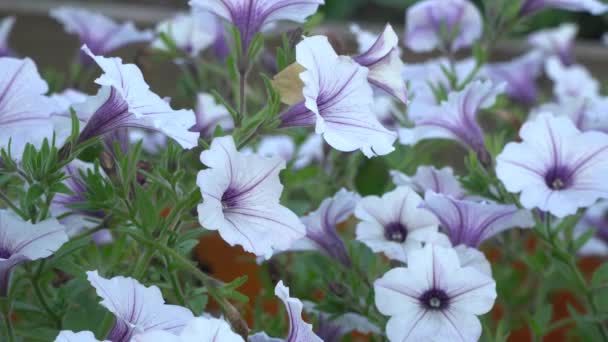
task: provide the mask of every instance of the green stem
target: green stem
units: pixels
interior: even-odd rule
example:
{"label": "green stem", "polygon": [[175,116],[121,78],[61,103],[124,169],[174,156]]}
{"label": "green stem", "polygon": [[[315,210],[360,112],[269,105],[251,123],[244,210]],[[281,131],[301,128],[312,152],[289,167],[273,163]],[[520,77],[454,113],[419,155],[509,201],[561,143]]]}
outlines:
{"label": "green stem", "polygon": [[57,329],[61,329],[62,325],[61,318],[56,314],[55,314],[46,300],[39,283],[39,279],[42,273],[44,266],[46,260],[42,260],[39,264],[35,273],[35,274],[31,275],[30,278],[33,288],[35,294],[38,300],[42,306],[44,310],[54,323]]}
{"label": "green stem", "polygon": [[14,204],[12,202],[4,192],[0,191],[0,199],[1,199],[5,202],[7,206],[17,214],[24,220],[26,220],[28,219],[24,212],[22,211]]}
{"label": "green stem", "polygon": [[6,329],[6,334],[9,342],[13,342],[16,341],[13,325],[11,317],[12,313],[12,304],[8,298],[3,299],[9,302],[3,305],[3,313]]}
{"label": "green stem", "polygon": [[147,248],[138,260],[134,269],[132,273],[133,278],[137,279],[141,279],[145,272],[154,255],[155,251],[155,250],[151,248]]}

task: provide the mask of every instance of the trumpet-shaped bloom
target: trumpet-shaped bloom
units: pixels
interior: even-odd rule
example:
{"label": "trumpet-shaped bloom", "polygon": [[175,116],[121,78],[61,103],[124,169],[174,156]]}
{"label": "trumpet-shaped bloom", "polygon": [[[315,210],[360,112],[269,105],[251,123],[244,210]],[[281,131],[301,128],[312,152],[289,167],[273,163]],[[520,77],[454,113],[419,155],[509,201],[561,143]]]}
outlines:
{"label": "trumpet-shaped bloom", "polygon": [[14,266],[29,260],[35,260],[48,257],[61,247],[68,239],[64,226],[54,219],[49,219],[34,224],[28,221],[25,221],[11,211],[4,209],[0,209],[0,298],[7,296],[8,292],[11,272]]}
{"label": "trumpet-shaped bloom", "polygon": [[555,8],[580,12],[588,12],[595,15],[600,15],[608,11],[608,5],[604,4],[598,0],[524,0],[521,5],[520,10],[520,15],[529,15],[548,8]]}
{"label": "trumpet-shaped bloom", "polygon": [[596,98],[578,98],[564,99],[557,102],[546,103],[533,111],[530,116],[534,117],[542,113],[551,113],[558,117],[561,116],[570,118],[578,129],[582,131],[587,131],[594,130],[608,133],[608,116],[605,114],[608,113],[608,97],[600,97]]}
{"label": "trumpet-shaped bloom", "polygon": [[436,193],[430,191],[425,194],[425,200],[421,207],[433,213],[439,220],[442,230],[446,232],[454,247],[462,244],[476,248],[484,241],[508,229],[517,227],[528,228],[533,226],[534,222],[530,212],[526,210],[522,210],[513,205],[501,205],[462,200],[458,200],[450,196]]}
{"label": "trumpet-shaped bloom", "polygon": [[581,248],[579,252],[584,255],[596,255],[603,256],[608,255],[608,201],[602,201],[589,208],[577,226],[574,232],[575,236],[579,236],[590,229],[594,229],[596,232],[594,236]]}
{"label": "trumpet-shaped bloom", "polygon": [[98,55],[103,55],[129,44],[150,41],[153,37],[153,33],[149,31],[139,31],[132,22],[120,24],[107,17],[100,14],[77,8],[63,6],[54,9],[50,11],[50,16],[63,24],[65,30],[69,33],[78,35],[81,43],[88,46],[92,53]]}
{"label": "trumpet-shaped bloom", "polygon": [[524,125],[520,131],[521,143],[509,142],[497,159],[496,173],[509,192],[516,193],[521,192],[520,201],[525,208],[538,208],[543,211],[562,217],[575,213],[578,208],[591,206],[600,198],[608,198],[608,184],[605,180],[605,176],[608,171],[608,134],[595,131],[582,132],[577,129],[571,120],[563,117],[555,117],[550,114],[544,113]]}
{"label": "trumpet-shaped bloom", "polygon": [[267,158],[256,155],[246,155],[238,151],[231,136],[214,139],[209,150],[202,152],[200,161],[209,168],[198,173],[197,185],[201,188],[203,203],[198,206],[199,221],[204,228],[218,230],[222,238],[231,245],[241,245],[247,251],[269,259],[275,250],[282,251],[287,249],[297,240],[303,237],[307,231],[296,215],[279,203],[282,187],[279,178],[280,171],[285,168],[285,161],[278,158]]}
{"label": "trumpet-shaped bloom", "polygon": [[97,295],[102,299],[101,304],[116,316],[115,323],[107,338],[115,342],[129,342],[134,335],[144,333],[150,330],[164,330],[178,335],[187,323],[194,317],[191,311],[183,307],[166,304],[158,287],[154,286],[146,287],[133,278],[119,276],[108,279],[101,277],[97,271],[88,271],[87,278],[96,291]]}
{"label": "trumpet-shaped bloom", "polygon": [[222,27],[218,23],[216,17],[207,12],[193,12],[186,14],[179,14],[172,18],[161,22],[156,26],[156,31],[159,36],[150,44],[153,48],[161,50],[168,50],[166,43],[160,38],[160,34],[163,34],[170,38],[177,48],[186,54],[194,57],[198,56],[200,52],[213,45],[221,32]]}
{"label": "trumpet-shaped bloom", "polygon": [[81,141],[97,136],[103,136],[114,132],[119,129],[128,127],[148,129],[162,133],[173,139],[184,148],[190,148],[197,146],[199,134],[187,131],[196,123],[194,113],[190,110],[173,110],[168,103],[150,90],[139,68],[132,64],[123,64],[121,58],[107,58],[95,55],[84,45],[83,50],[100,66],[104,73],[95,82],[101,86],[97,95],[89,98],[86,102],[75,107],[80,116],[88,118],[87,123],[80,135]]}
{"label": "trumpet-shaped bloom", "polygon": [[48,90],[47,83],[41,78],[33,61],[29,59],[16,59],[8,57],[0,57],[0,148],[8,149],[10,141],[10,150],[14,158],[20,159],[26,144],[30,143],[39,148],[45,138],[52,138],[53,127],[50,117],[53,111],[53,103],[44,95]]}
{"label": "trumpet-shaped bloom", "polygon": [[570,101],[574,98],[586,98],[593,99],[598,97],[600,93],[600,85],[598,81],[594,79],[587,69],[581,65],[564,66],[557,57],[550,57],[545,64],[545,69],[548,76],[554,83],[554,94],[558,100]]}
{"label": "trumpet-shaped bloom", "polygon": [[15,17],[11,16],[10,17],[6,17],[0,20],[0,57],[14,56],[14,54],[12,50],[9,45],[9,36],[15,22]]}
{"label": "trumpet-shaped bloom", "polygon": [[105,341],[99,341],[91,331],[87,331],[75,332],[67,330],[64,330],[59,333],[54,342],[107,342]]}
{"label": "trumpet-shaped bloom", "polygon": [[360,198],[356,193],[341,189],[332,198],[328,198],[323,201],[317,210],[301,218],[306,228],[306,237],[296,242],[289,250],[319,250],[339,261],[346,266],[351,266],[351,261],[344,243],[337,232],[337,225],[347,220],[354,212],[356,206]]}
{"label": "trumpet-shaped bloom", "polygon": [[288,335],[285,339],[273,338],[269,337],[264,332],[250,336],[249,342],[277,342],[281,341],[288,342],[323,342],[313,331],[311,324],[305,322],[302,318],[302,314],[303,304],[298,298],[290,297],[289,288],[284,285],[282,281],[279,281],[275,288],[275,295],[284,303],[289,319],[289,330]]}
{"label": "trumpet-shaped bloom", "polygon": [[324,0],[190,0],[189,4],[196,10],[208,11],[226,20],[236,26],[240,33],[242,42],[243,50],[247,51],[252,40],[257,33],[261,32],[264,27],[274,22],[281,21],[292,21],[301,23],[316,12],[319,6],[324,4]]}
{"label": "trumpet-shaped bloom", "polygon": [[221,319],[206,317],[196,317],[188,322],[179,335],[175,335],[163,330],[155,330],[134,336],[131,342],[198,342],[243,342],[242,337],[232,331],[228,323]]}
{"label": "trumpet-shaped bloom", "polygon": [[419,166],[415,175],[411,177],[394,170],[390,172],[393,179],[393,183],[398,186],[409,186],[417,192],[423,194],[430,190],[434,192],[451,196],[458,199],[465,197],[465,191],[454,174],[453,169],[449,167],[445,167],[441,169],[437,169],[431,166]]}
{"label": "trumpet-shaped bloom", "polygon": [[538,31],[532,34],[528,38],[528,42],[535,48],[540,50],[547,56],[557,56],[564,65],[570,65],[574,63],[573,48],[574,41],[578,32],[578,25],[571,23],[565,23],[556,28]]}
{"label": "trumpet-shaped bloom", "polygon": [[414,119],[415,127],[410,129],[401,129],[399,133],[401,144],[412,145],[426,139],[439,138],[456,140],[476,152],[485,153],[485,138],[482,130],[476,120],[478,112],[493,105],[498,95],[503,92],[505,87],[504,83],[496,84],[490,81],[473,81],[463,91],[450,93],[446,101],[437,106],[424,106],[424,112],[417,113]]}
{"label": "trumpet-shaped bloom", "polygon": [[496,283],[491,277],[470,266],[462,267],[457,254],[453,249],[430,244],[421,249],[411,251],[408,257],[408,268],[393,268],[374,283],[376,306],[381,313],[390,317],[386,327],[386,333],[389,341],[421,341],[425,340],[446,341],[477,341],[481,334],[482,328],[477,316],[489,312],[493,306],[496,296]]}
{"label": "trumpet-shaped bloom", "polygon": [[231,131],[234,127],[234,122],[228,110],[223,105],[216,103],[216,102],[212,95],[205,93],[201,93],[197,95],[197,104],[195,112],[196,118],[196,122],[194,126],[190,128],[190,131],[200,133],[202,137],[208,138],[212,136],[217,126],[219,126],[225,131]]}
{"label": "trumpet-shaped bloom", "polygon": [[360,55],[353,58],[359,64],[369,69],[368,79],[369,83],[391,95],[406,104],[407,100],[407,92],[406,85],[400,74],[403,67],[398,46],[398,37],[390,24],[387,24],[382,34],[377,38],[373,44],[362,51]]}
{"label": "trumpet-shaped bloom", "polygon": [[414,249],[421,248],[423,244],[437,232],[438,221],[431,213],[419,208],[422,199],[413,189],[406,187],[399,187],[381,197],[373,196],[364,197],[359,203],[355,210],[356,217],[361,220],[356,229],[356,239],[364,243],[375,252],[382,252],[389,258],[405,262],[409,251]]}
{"label": "trumpet-shaped bloom", "polygon": [[538,97],[538,89],[536,81],[541,74],[543,63],[543,55],[538,51],[532,51],[509,62],[490,64],[486,66],[484,72],[490,79],[496,83],[506,83],[506,94],[512,99],[520,102],[524,104],[532,104],[536,102]]}
{"label": "trumpet-shaped bloom", "polygon": [[406,17],[405,45],[412,50],[418,52],[428,52],[438,47],[446,50],[455,51],[471,45],[481,36],[483,27],[482,18],[476,6],[467,0],[424,0],[410,7],[407,12]]}
{"label": "trumpet-shaped bloom", "polygon": [[368,157],[388,154],[394,150],[393,143],[396,138],[395,134],[382,126],[374,114],[373,107],[374,100],[372,90],[367,80],[368,70],[358,64],[349,57],[338,56],[329,43],[327,38],[322,35],[303,39],[296,47],[297,62],[306,69],[300,76],[305,85],[303,91],[305,100],[289,108],[281,117],[283,127],[306,126],[315,125],[316,133],[322,135],[329,145],[338,150],[348,152],[359,149]]}

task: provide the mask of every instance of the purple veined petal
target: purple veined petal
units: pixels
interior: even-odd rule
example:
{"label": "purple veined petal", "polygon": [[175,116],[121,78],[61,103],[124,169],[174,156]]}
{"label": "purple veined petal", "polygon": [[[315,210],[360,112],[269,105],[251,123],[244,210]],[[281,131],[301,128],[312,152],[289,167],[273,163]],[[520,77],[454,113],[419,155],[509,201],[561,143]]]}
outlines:
{"label": "purple veined petal", "polygon": [[458,199],[465,197],[465,191],[459,181],[454,174],[453,168],[445,167],[441,169],[437,169],[432,166],[419,166],[414,177],[410,177],[398,171],[394,170],[390,171],[394,184],[398,186],[409,186],[419,193],[423,194],[428,190],[438,193],[448,195]]}
{"label": "purple veined petal", "polygon": [[[316,134],[321,134],[329,145],[340,151],[349,152],[359,149],[368,157],[388,154],[394,150],[393,143],[396,138],[395,134],[382,126],[378,121],[372,108],[374,102],[372,90],[367,80],[368,72],[366,68],[362,67],[348,57],[338,56],[324,36],[316,36],[305,39],[297,45],[296,50],[297,62],[307,70],[299,75],[305,85],[303,91],[305,101],[290,108],[281,118],[289,117],[289,122],[310,122],[310,112],[314,113],[316,118],[315,127]],[[298,115],[291,115],[295,109]]]}
{"label": "purple veined petal", "polygon": [[225,320],[209,317],[197,317],[188,321],[186,325],[179,335],[172,334],[168,332],[160,330],[153,330],[140,334],[134,336],[131,342],[217,342],[225,341],[230,342],[243,342],[242,337],[232,331],[229,324]]}
{"label": "purple veined petal", "polygon": [[554,94],[558,100],[568,100],[574,98],[588,98],[593,99],[600,96],[600,84],[590,73],[584,66],[578,64],[565,67],[557,57],[551,57],[546,61],[545,68],[547,75],[554,83]]}
{"label": "purple veined petal", "polygon": [[545,9],[551,8],[555,8],[579,12],[588,12],[594,15],[600,15],[608,11],[608,5],[604,4],[600,1],[596,0],[524,0],[521,5],[520,10],[520,15],[530,15]]}
{"label": "purple veined petal", "polygon": [[14,54],[9,45],[9,36],[12,29],[14,25],[16,19],[14,16],[11,16],[0,19],[0,57],[10,57],[14,55]]}
{"label": "purple veined petal", "polygon": [[279,281],[275,288],[275,295],[284,303],[288,316],[290,324],[288,335],[284,341],[287,342],[323,342],[313,331],[311,324],[305,322],[302,318],[302,314],[303,304],[298,298],[290,297],[289,288],[284,285],[282,281]]}
{"label": "purple veined petal", "polygon": [[426,0],[416,4],[408,9],[406,15],[406,22],[405,45],[412,50],[418,52],[427,52],[439,47],[454,51],[469,46],[481,36],[483,24],[479,11],[474,4],[465,0]]}
{"label": "purple veined petal", "polygon": [[101,277],[97,271],[88,271],[87,278],[96,291],[98,296],[102,298],[101,304],[116,316],[116,322],[108,337],[112,341],[128,342],[134,334],[141,333],[152,330],[164,330],[178,335],[187,323],[195,316],[186,308],[174,305],[166,305],[160,291],[157,286],[145,287],[135,279],[119,276],[109,279]]}
{"label": "purple veined petal", "polygon": [[406,85],[400,74],[403,67],[398,46],[398,38],[391,25],[387,24],[383,32],[369,48],[368,50],[355,57],[354,60],[361,65],[369,69],[368,81],[373,85],[395,97],[403,103],[407,103],[407,92]]}
{"label": "purple veined petal", "polygon": [[577,98],[565,99],[558,102],[553,102],[547,103],[533,110],[530,116],[534,118],[543,113],[551,113],[558,117],[562,116],[570,118],[577,128],[582,131],[598,131],[608,133],[608,118],[605,114],[608,110],[608,97],[601,97],[597,98]]}
{"label": "purple veined petal", "polygon": [[53,127],[50,119],[53,109],[53,103],[44,95],[48,90],[47,83],[41,78],[33,61],[29,59],[18,59],[7,57],[0,57],[0,147],[7,150],[10,141],[12,155],[15,159],[20,160],[26,144],[30,143],[37,147],[41,145],[44,139],[52,137]]}
{"label": "purple veined petal", "polygon": [[538,88],[536,82],[542,71],[543,55],[537,51],[532,51],[524,55],[516,58],[508,62],[488,64],[483,71],[494,83],[506,83],[506,92],[509,97],[524,104],[533,104],[537,101],[538,95]]}
{"label": "purple veined petal", "polygon": [[56,8],[50,11],[50,16],[63,24],[66,31],[79,36],[81,43],[88,46],[94,54],[105,54],[126,45],[134,43],[150,41],[153,37],[152,31],[139,31],[131,21],[123,24],[118,24],[109,18],[102,15],[78,8],[64,6]]}
{"label": "purple veined petal", "polygon": [[234,127],[234,122],[228,110],[222,105],[216,102],[212,95],[205,93],[201,93],[197,95],[197,104],[195,112],[196,118],[196,124],[190,128],[190,131],[195,132],[199,132],[201,136],[207,138],[212,136],[217,126],[219,126],[226,132],[232,130]]}
{"label": "purple veined petal", "polygon": [[573,53],[573,47],[574,41],[578,32],[578,25],[571,23],[565,23],[556,28],[538,31],[532,34],[528,38],[528,43],[533,47],[540,50],[547,56],[557,56],[561,60],[562,64],[568,66],[574,64],[575,60]]}
{"label": "purple veined petal", "polygon": [[196,57],[204,50],[212,46],[220,33],[219,31],[220,27],[217,23],[217,18],[210,13],[206,12],[192,12],[185,14],[181,13],[170,19],[161,22],[157,25],[156,30],[158,37],[151,43],[151,47],[160,50],[168,50],[166,44],[160,37],[161,33],[169,37],[181,51],[191,56]]}
{"label": "purple veined petal", "polygon": [[590,229],[595,229],[596,231],[595,235],[577,252],[582,255],[587,255],[604,256],[608,255],[608,201],[601,201],[589,208],[574,230],[574,237],[579,237]]}
{"label": "purple veined petal", "polygon": [[75,332],[68,330],[62,330],[58,335],[54,341],[55,342],[110,342],[108,341],[101,341],[95,338],[95,335],[90,331],[85,331]]}
{"label": "purple veined petal", "polygon": [[324,0],[191,0],[189,3],[195,10],[211,12],[233,24],[239,29],[243,42],[242,46],[245,52],[247,50],[254,36],[261,31],[265,26],[274,22],[284,20],[302,23],[310,16],[316,12],[319,6],[324,4]]}
{"label": "purple veined petal", "polygon": [[435,193],[430,191],[426,193],[424,203],[421,207],[431,212],[439,219],[441,228],[446,232],[455,247],[461,244],[476,248],[484,241],[508,229],[517,227],[522,228],[531,228],[534,224],[530,211],[522,210],[513,205],[501,205],[462,200],[457,200],[449,196]]}

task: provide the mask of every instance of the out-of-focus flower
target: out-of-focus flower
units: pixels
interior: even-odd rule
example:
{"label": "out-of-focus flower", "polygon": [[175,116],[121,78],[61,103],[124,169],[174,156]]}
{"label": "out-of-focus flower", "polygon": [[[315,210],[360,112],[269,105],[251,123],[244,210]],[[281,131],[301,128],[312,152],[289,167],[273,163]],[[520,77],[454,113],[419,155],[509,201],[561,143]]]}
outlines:
{"label": "out-of-focus flower", "polygon": [[306,229],[294,213],[279,203],[280,196],[283,188],[279,179],[279,172],[285,168],[285,161],[278,158],[267,158],[256,155],[246,155],[237,151],[232,137],[228,136],[214,139],[209,150],[202,152],[201,161],[209,168],[198,173],[197,185],[201,188],[203,203],[198,206],[199,221],[204,228],[218,230],[223,239],[231,245],[241,245],[247,251],[269,259],[275,251],[285,251],[297,240],[305,236]]}
{"label": "out-of-focus flower", "polygon": [[11,16],[0,19],[0,57],[9,57],[15,55],[9,45],[9,36],[12,29],[16,20],[14,16]]}
{"label": "out-of-focus flower", "polygon": [[404,174],[404,173],[394,170],[390,172],[395,185],[400,186],[409,186],[417,192],[423,194],[429,190],[436,193],[448,195],[458,199],[465,197],[465,191],[458,180],[455,176],[452,168],[446,167],[440,169],[430,166],[419,166],[415,175],[411,177]]}
{"label": "out-of-focus flower", "polygon": [[[98,55],[104,55],[129,44],[151,41],[154,35],[151,31],[139,31],[132,22],[128,22],[120,24],[105,16],[79,8],[62,6],[51,10],[49,15],[61,23],[67,32],[78,35],[81,43],[89,47],[93,54]],[[81,55],[84,63],[89,64],[91,55]]]}
{"label": "out-of-focus flower", "polygon": [[321,338],[325,342],[340,342],[344,336],[355,331],[365,334],[373,333],[374,334],[382,334],[381,330],[375,325],[370,322],[366,317],[355,313],[345,313],[335,317],[334,316],[320,311],[314,308],[314,303],[304,301],[303,305],[306,312],[318,317],[318,322],[314,329],[315,334]]}
{"label": "out-of-focus flower", "polygon": [[[51,116],[51,120],[53,124],[55,136],[56,146],[62,146],[71,134],[72,125],[71,112],[71,108],[75,105],[83,103],[88,99],[86,94],[74,89],[67,89],[59,93],[50,94],[49,98],[54,104],[55,108]],[[79,119],[79,128],[82,129],[86,123],[87,118],[79,117],[77,113],[75,113],[77,118]]]}
{"label": "out-of-focus flower", "polygon": [[564,66],[572,65],[575,61],[572,49],[578,30],[577,25],[572,23],[565,23],[556,28],[538,31],[532,34],[528,38],[528,42],[535,48],[543,52],[546,57],[551,56],[557,56]]}
{"label": "out-of-focus flower", "polygon": [[596,0],[524,0],[520,6],[520,15],[530,15],[548,8],[555,8],[580,12],[588,12],[595,15],[600,15],[608,11],[608,5],[604,4],[600,1]]}
{"label": "out-of-focus flower", "polygon": [[551,113],[558,117],[561,116],[570,118],[578,129],[582,131],[587,131],[594,130],[603,132],[608,134],[608,108],[608,97],[598,97],[594,99],[586,98],[577,98],[563,99],[556,102],[552,102],[544,104],[536,109],[531,113],[531,117],[535,117],[542,113]]}
{"label": "out-of-focus flower", "polygon": [[148,153],[154,154],[158,153],[165,147],[167,142],[167,138],[164,134],[156,132],[152,132],[140,129],[131,129],[128,133],[128,138],[130,143],[135,143],[142,142],[142,149]]}
{"label": "out-of-focus flower", "polygon": [[234,127],[234,122],[228,110],[222,105],[216,102],[212,95],[205,93],[201,93],[197,95],[197,105],[195,110],[196,120],[196,124],[190,128],[190,131],[200,133],[202,137],[208,138],[212,136],[217,126],[219,126],[226,132],[232,130]]}
{"label": "out-of-focus flower", "polygon": [[41,77],[33,61],[29,59],[18,59],[7,57],[0,57],[0,147],[8,150],[10,141],[10,151],[13,158],[20,160],[26,144],[30,143],[39,148],[44,139],[52,137],[53,127],[50,117],[54,109],[53,102],[43,95],[48,91],[48,85]]}
{"label": "out-of-focus flower", "polygon": [[554,94],[558,100],[570,100],[574,98],[584,98],[593,99],[598,97],[600,93],[600,87],[599,83],[589,72],[584,66],[578,65],[564,66],[557,57],[550,57],[545,64],[545,69],[548,76],[554,83]]}
{"label": "out-of-focus flower", "polygon": [[602,201],[590,207],[575,228],[574,235],[579,236],[591,229],[597,230],[595,234],[580,250],[579,253],[583,255],[596,255],[603,256],[608,255],[608,201]]}
{"label": "out-of-focus flower", "polygon": [[89,55],[101,68],[104,72],[95,82],[101,86],[99,92],[84,103],[74,106],[79,116],[87,118],[87,123],[80,135],[80,140],[82,141],[98,136],[103,136],[128,127],[146,129],[162,133],[173,139],[184,148],[192,148],[198,145],[198,133],[188,131],[195,123],[195,114],[190,110],[173,110],[167,102],[151,91],[138,67],[132,64],[123,64],[120,58],[107,58],[95,55],[85,45],[82,50]]}
{"label": "out-of-focus flower", "polygon": [[321,162],[325,158],[324,143],[323,138],[320,136],[315,134],[311,134],[299,147],[294,164],[294,169],[300,169],[305,167],[309,165],[314,162]]}
{"label": "out-of-focus flower", "polygon": [[320,5],[324,4],[324,0],[190,0],[189,4],[197,11],[208,11],[222,18],[231,23],[238,28],[241,38],[243,51],[246,52],[255,35],[263,30],[264,27],[278,21],[291,21],[302,23],[310,16],[314,14]]}
{"label": "out-of-focus flower", "polygon": [[250,336],[249,341],[252,342],[278,342],[282,341],[287,342],[324,342],[313,332],[313,328],[311,324],[305,322],[302,318],[302,312],[303,306],[302,302],[298,299],[290,296],[288,287],[284,286],[283,282],[279,281],[275,288],[275,294],[284,304],[286,308],[289,320],[289,331],[288,336],[284,339],[269,337],[266,333],[262,332]]}
{"label": "out-of-focus flower", "polygon": [[294,156],[296,147],[294,142],[292,138],[286,135],[278,135],[274,136],[265,136],[261,138],[259,144],[257,148],[257,154],[261,156],[270,158],[277,157],[287,162],[291,161]]}
{"label": "out-of-focus flower", "polygon": [[291,107],[281,115],[282,127],[308,126],[315,125],[316,133],[322,135],[329,145],[338,150],[348,152],[359,149],[368,157],[388,154],[394,150],[393,143],[396,138],[395,134],[382,126],[378,121],[372,109],[374,101],[372,90],[367,80],[368,72],[367,68],[360,66],[349,57],[338,56],[324,36],[317,36],[303,39],[296,47],[297,62],[307,70],[299,75],[305,85],[303,91],[305,100]]}
{"label": "out-of-focus flower", "polygon": [[67,330],[62,330],[58,335],[54,341],[55,342],[111,342],[109,341],[99,341],[91,331],[87,331],[75,332]]}
{"label": "out-of-focus flower", "polygon": [[438,222],[435,216],[419,207],[423,200],[413,189],[406,187],[398,187],[397,189],[385,194],[381,197],[373,196],[364,197],[357,206],[355,212],[356,217],[361,220],[356,229],[356,239],[364,243],[375,252],[382,252],[389,258],[405,262],[409,251],[415,249],[421,248],[424,243],[437,232]]}
{"label": "out-of-focus flower", "polygon": [[65,231],[65,227],[59,223],[56,219],[51,218],[37,223],[32,223],[24,220],[10,210],[0,209],[0,300],[8,295],[11,273],[13,268],[17,265],[30,260],[35,260],[45,258],[51,255],[69,240]]}
{"label": "out-of-focus flower", "polygon": [[496,174],[509,192],[516,193],[521,192],[520,200],[525,209],[538,208],[543,211],[562,217],[573,214],[580,208],[592,206],[599,198],[608,198],[608,186],[605,176],[608,172],[608,135],[597,131],[580,132],[570,119],[562,117],[556,117],[545,112],[524,125],[520,131],[521,143],[512,142],[508,144],[497,158]]}
{"label": "out-of-focus flower", "polygon": [[228,323],[222,319],[207,317],[197,317],[190,320],[178,336],[164,330],[153,330],[139,335],[135,335],[131,342],[215,342],[243,342],[242,337],[232,331]]}
{"label": "out-of-focus flower", "polygon": [[108,279],[101,277],[97,271],[88,271],[87,278],[96,291],[97,295],[102,299],[101,304],[116,316],[116,322],[106,338],[114,342],[129,342],[133,336],[152,330],[164,330],[178,335],[186,325],[194,316],[190,310],[180,306],[165,304],[161,291],[155,286],[146,287],[133,278],[118,276]]}
{"label": "out-of-focus flower", "polygon": [[476,202],[467,200],[458,200],[448,195],[438,194],[430,191],[425,194],[425,200],[421,207],[433,213],[439,220],[442,230],[446,232],[451,242],[455,246],[463,244],[467,246],[477,248],[484,241],[508,229],[517,227],[528,228],[535,224],[530,211],[518,209],[515,205],[502,205]]}
{"label": "out-of-focus flower", "polygon": [[496,283],[491,277],[472,267],[461,267],[457,253],[452,249],[430,244],[421,249],[411,251],[408,256],[408,267],[392,269],[374,283],[376,306],[381,313],[390,317],[386,327],[386,333],[389,341],[419,341],[426,340],[449,341],[477,341],[481,334],[482,328],[477,316],[489,312],[493,306],[496,296]]}
{"label": "out-of-focus flower", "polygon": [[533,104],[537,101],[538,95],[538,88],[536,82],[542,71],[543,61],[543,54],[538,51],[532,51],[509,62],[488,64],[484,69],[483,73],[496,83],[506,82],[506,94],[512,99],[528,105]]}
{"label": "out-of-focus flower", "polygon": [[407,12],[406,17],[405,45],[412,50],[418,52],[427,52],[437,48],[452,52],[471,45],[481,36],[483,28],[482,18],[476,6],[467,0],[424,0],[410,7]]}

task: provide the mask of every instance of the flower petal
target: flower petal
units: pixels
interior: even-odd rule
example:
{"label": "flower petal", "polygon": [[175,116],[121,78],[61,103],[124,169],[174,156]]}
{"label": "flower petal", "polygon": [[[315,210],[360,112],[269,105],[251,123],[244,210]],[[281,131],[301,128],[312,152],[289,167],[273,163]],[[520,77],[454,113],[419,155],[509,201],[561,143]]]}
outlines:
{"label": "flower petal", "polygon": [[67,330],[62,330],[56,338],[54,342],[101,342],[96,339],[94,334],[92,332],[88,331],[75,332]]}
{"label": "flower petal", "polygon": [[282,300],[286,308],[290,324],[289,333],[285,341],[288,342],[323,342],[318,336],[314,334],[311,324],[305,322],[302,318],[302,313],[303,305],[300,300],[289,295],[289,288],[285,286],[281,280],[275,287],[275,295]]}

